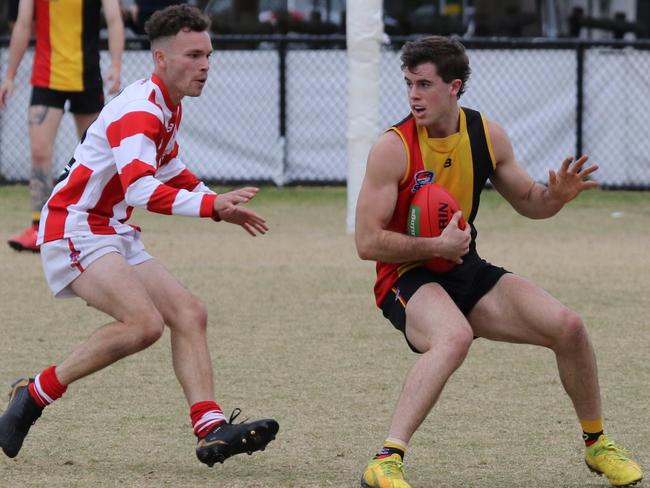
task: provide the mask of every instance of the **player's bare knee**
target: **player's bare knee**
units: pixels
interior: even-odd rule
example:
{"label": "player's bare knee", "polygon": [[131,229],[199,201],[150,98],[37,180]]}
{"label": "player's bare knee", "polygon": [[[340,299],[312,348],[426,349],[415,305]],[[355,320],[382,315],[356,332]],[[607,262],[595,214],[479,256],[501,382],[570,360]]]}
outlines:
{"label": "player's bare knee", "polygon": [[573,349],[585,343],[588,335],[583,321],[580,315],[570,309],[566,309],[561,312],[559,319],[561,323],[561,331],[556,342],[559,348]]}
{"label": "player's bare knee", "polygon": [[207,320],[208,314],[206,305],[198,298],[192,295],[189,299],[184,300],[178,312],[173,324],[169,326],[174,327],[191,332],[199,331],[203,333],[207,327]]}
{"label": "player's bare knee", "polygon": [[473,339],[473,333],[470,327],[458,327],[451,332],[446,341],[450,358],[450,360],[460,365],[466,356],[471,346]]}
{"label": "player's bare knee", "polygon": [[134,325],[134,330],[136,330],[134,347],[139,350],[145,349],[153,344],[161,338],[164,330],[164,322],[162,317],[158,312],[153,312],[141,316]]}
{"label": "player's bare knee", "polygon": [[201,300],[197,298],[194,304],[194,311],[196,323],[201,330],[205,330],[207,328],[208,318],[208,314],[207,307]]}
{"label": "player's bare knee", "polygon": [[162,337],[164,328],[161,326],[157,327],[150,327],[142,329],[141,333],[139,337],[139,343],[140,349],[144,349],[152,345]]}
{"label": "player's bare knee", "polygon": [[444,355],[450,363],[459,366],[464,360],[468,352],[473,340],[473,333],[469,327],[458,327],[445,334],[444,337],[438,337],[434,338],[426,349],[420,352],[425,353],[431,351],[438,355]]}
{"label": "player's bare knee", "polygon": [[32,163],[34,167],[42,168],[43,167],[49,167],[52,157],[52,152],[51,148],[45,146],[37,145],[34,147],[32,147],[31,152]]}

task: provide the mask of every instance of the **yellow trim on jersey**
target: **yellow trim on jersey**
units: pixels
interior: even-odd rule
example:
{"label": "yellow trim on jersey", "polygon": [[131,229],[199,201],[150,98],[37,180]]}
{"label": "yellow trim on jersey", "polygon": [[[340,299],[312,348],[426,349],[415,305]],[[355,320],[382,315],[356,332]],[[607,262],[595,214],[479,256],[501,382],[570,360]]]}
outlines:
{"label": "yellow trim on jersey", "polygon": [[83,60],[82,31],[83,21],[82,17],[83,9],[83,0],[69,2],[51,1],[49,4],[51,57],[50,89],[66,91],[83,91]]}
{"label": "yellow trim on jersey", "polygon": [[397,273],[400,277],[404,274],[412,269],[423,265],[424,261],[420,262],[411,262],[400,264],[397,269]]}
{"label": "yellow trim on jersey", "polygon": [[487,120],[483,113],[479,113],[481,117],[488,149],[491,162],[493,171],[496,168],[496,163],[490,137]]}
{"label": "yellow trim on jersey", "polygon": [[405,172],[399,183],[399,187],[403,185],[408,181],[408,179],[410,172],[411,162],[411,158],[410,149],[407,142],[399,129],[395,127],[391,127],[385,132],[391,131],[395,132],[399,136],[403,143],[406,153],[407,159],[407,163],[406,167]]}

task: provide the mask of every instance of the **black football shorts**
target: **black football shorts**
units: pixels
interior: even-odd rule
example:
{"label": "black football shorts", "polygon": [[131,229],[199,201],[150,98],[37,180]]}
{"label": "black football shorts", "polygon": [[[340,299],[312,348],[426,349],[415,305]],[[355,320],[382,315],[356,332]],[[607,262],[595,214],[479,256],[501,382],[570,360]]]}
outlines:
{"label": "black football shorts", "polygon": [[408,301],[422,285],[434,282],[440,284],[463,314],[467,316],[475,305],[497,282],[508,271],[503,268],[495,266],[482,259],[474,252],[464,257],[464,262],[445,273],[435,273],[424,267],[417,267],[410,270],[400,276],[382,303],[381,308],[384,316],[392,323],[394,327],[402,332],[410,348],[415,352],[420,352],[409,342],[405,332],[406,322],[405,308]]}
{"label": "black football shorts", "polygon": [[74,114],[91,114],[100,112],[104,105],[104,98],[103,89],[101,84],[96,87],[86,89],[85,91],[77,92],[54,90],[47,88],[33,86],[31,95],[30,106],[37,106],[39,105],[63,109],[67,100],[70,100],[69,111]]}

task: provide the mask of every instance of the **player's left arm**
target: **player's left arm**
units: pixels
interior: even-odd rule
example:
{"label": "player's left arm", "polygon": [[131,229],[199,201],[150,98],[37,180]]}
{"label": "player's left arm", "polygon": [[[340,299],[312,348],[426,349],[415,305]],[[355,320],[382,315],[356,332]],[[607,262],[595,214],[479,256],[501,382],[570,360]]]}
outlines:
{"label": "player's left arm", "polygon": [[488,128],[496,165],[495,170],[490,179],[495,188],[513,207],[517,212],[527,217],[535,219],[547,218],[553,216],[567,203],[572,200],[584,190],[596,187],[599,184],[586,178],[598,169],[597,165],[585,166],[589,156],[584,155],[574,161],[572,156],[566,158],[562,163],[558,171],[549,170],[549,181],[548,185],[535,182],[515,158],[511,142],[505,130],[500,125],[493,121],[488,121]]}
{"label": "player's left arm", "polygon": [[119,91],[121,82],[121,69],[122,57],[124,49],[124,28],[119,0],[102,0],[102,5],[107,25],[109,50],[111,58],[111,66],[107,78],[109,94],[114,94]]}

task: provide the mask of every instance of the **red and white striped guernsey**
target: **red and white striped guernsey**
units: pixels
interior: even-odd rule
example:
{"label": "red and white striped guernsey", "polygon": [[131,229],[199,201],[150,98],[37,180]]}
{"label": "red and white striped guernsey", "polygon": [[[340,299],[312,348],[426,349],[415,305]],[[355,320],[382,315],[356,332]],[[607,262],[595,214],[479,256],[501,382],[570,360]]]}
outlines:
{"label": "red and white striped guernsey", "polygon": [[129,232],[135,227],[126,224],[135,206],[157,213],[212,218],[214,201],[217,195],[190,172],[179,158],[176,135],[181,119],[182,110],[181,103],[174,106],[161,80],[154,74],[150,79],[139,80],[127,87],[104,107],[77,147],[63,177],[57,184],[42,211],[38,239],[39,244],[59,239],[91,234],[117,234]]}

